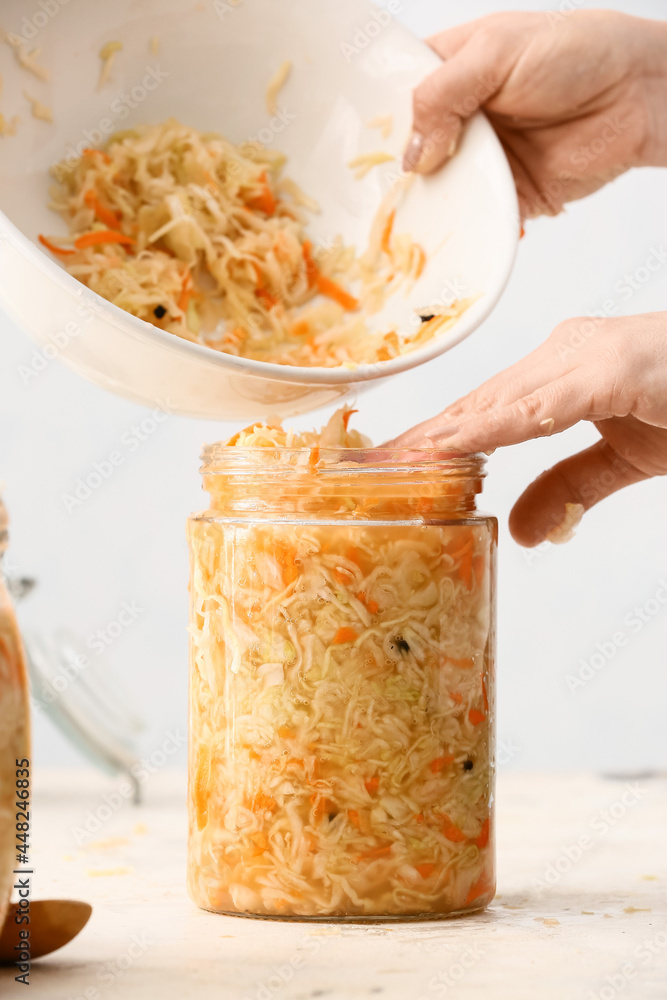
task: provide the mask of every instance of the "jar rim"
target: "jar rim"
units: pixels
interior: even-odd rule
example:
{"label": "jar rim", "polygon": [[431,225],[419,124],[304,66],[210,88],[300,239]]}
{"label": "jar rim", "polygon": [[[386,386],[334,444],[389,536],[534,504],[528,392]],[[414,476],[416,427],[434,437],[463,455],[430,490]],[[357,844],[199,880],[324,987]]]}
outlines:
{"label": "jar rim", "polygon": [[463,453],[434,448],[393,448],[317,446],[296,447],[241,447],[218,442],[202,447],[200,472],[205,475],[254,473],[307,471],[313,474],[340,473],[406,473],[413,469],[422,472],[429,470],[442,474],[485,477],[486,455],[482,453]]}

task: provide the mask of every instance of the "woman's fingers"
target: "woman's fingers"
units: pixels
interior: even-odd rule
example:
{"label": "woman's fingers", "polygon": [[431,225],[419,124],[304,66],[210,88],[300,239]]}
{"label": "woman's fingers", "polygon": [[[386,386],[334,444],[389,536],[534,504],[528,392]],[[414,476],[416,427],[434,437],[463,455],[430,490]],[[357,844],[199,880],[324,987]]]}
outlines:
{"label": "woman's fingers", "polygon": [[493,34],[476,30],[458,50],[416,88],[413,97],[413,131],[405,151],[403,164],[405,171],[432,172],[454,153],[464,121],[471,117],[484,103],[498,91],[509,68],[508,52],[493,41]]}
{"label": "woman's fingers", "polygon": [[590,381],[582,370],[576,370],[558,378],[537,390],[510,403],[460,420],[456,433],[437,433],[432,436],[433,444],[462,452],[488,451],[501,446],[513,445],[535,438],[561,432],[583,419],[603,419],[611,414],[594,412]]}
{"label": "woman's fingers", "polygon": [[451,404],[440,414],[417,425],[389,443],[390,447],[400,447],[418,446],[425,438],[442,439],[452,435],[463,421],[471,417],[511,403],[531,393],[569,371],[571,365],[557,355],[551,341],[547,340],[523,359],[492,377],[480,386]]}
{"label": "woman's fingers", "polygon": [[648,478],[647,474],[630,464],[603,439],[592,446],[562,461],[539,476],[525,491],[516,503],[510,515],[509,526],[514,539],[521,545],[533,547],[553,535],[553,541],[558,541],[561,528],[568,527],[574,504],[583,513],[601,500],[622,488]]}
{"label": "woman's fingers", "polygon": [[457,54],[479,29],[483,19],[479,19],[451,27],[430,37],[426,40],[428,45],[444,60],[450,59]]}

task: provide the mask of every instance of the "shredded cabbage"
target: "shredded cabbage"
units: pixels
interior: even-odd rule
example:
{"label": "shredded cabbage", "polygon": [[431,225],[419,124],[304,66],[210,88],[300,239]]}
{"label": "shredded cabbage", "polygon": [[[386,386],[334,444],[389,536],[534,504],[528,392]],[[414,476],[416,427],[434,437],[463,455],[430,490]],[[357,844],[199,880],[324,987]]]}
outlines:
{"label": "shredded cabbage", "polygon": [[217,134],[200,132],[172,120],[159,124],[116,133],[103,149],[89,149],[77,160],[56,165],[51,207],[66,219],[70,237],[39,237],[71,274],[115,305],[178,336],[230,354],[282,364],[331,367],[383,361],[416,348],[453,324],[470,303],[468,299],[457,301],[426,322],[412,335],[400,336],[394,331],[370,333],[365,319],[402,285],[408,286],[420,276],[426,261],[424,251],[407,235],[393,232],[394,213],[402,188],[396,185],[381,205],[372,230],[369,248],[360,258],[337,237],[327,246],[314,247],[306,234],[307,213],[317,207],[290,179],[281,177],[285,156],[249,142],[237,147]]}
{"label": "shredded cabbage", "polygon": [[[347,428],[348,411],[339,411],[322,434],[295,435],[276,424],[255,425],[229,440],[227,452],[255,453],[259,472],[250,483],[235,482],[232,472],[214,490],[211,509],[189,520],[192,570],[189,889],[194,900],[205,909],[266,915],[319,917],[448,914],[484,906],[493,896],[492,801],[492,702],[490,686],[493,649],[491,584],[494,532],[492,519],[475,517],[426,520],[422,490],[408,479],[388,497],[381,475],[343,470],[351,478],[346,496],[327,484],[332,466],[314,466],[308,457],[328,439],[333,449],[367,444]],[[276,506],[274,487],[281,475],[278,454],[286,448],[302,449],[307,459],[287,472],[287,499]],[[253,513],[238,514],[244,491],[256,491],[263,475],[268,479]],[[293,497],[311,491],[314,513],[294,516]]]}

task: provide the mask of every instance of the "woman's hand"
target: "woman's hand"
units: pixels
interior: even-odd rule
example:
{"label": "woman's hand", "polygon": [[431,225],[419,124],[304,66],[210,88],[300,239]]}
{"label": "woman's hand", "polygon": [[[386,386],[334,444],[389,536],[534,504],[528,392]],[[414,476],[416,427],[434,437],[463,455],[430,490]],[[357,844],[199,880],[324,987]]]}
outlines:
{"label": "woman's hand", "polygon": [[593,421],[602,437],[595,445],[558,463],[532,483],[517,502],[510,516],[510,529],[517,542],[534,547],[552,533],[557,541],[558,528],[567,522],[572,503],[586,510],[616,490],[654,476],[667,474],[667,312],[608,319],[583,318],[569,320],[557,326],[547,341],[525,358],[499,374],[443,411],[438,417],[419,425],[391,443],[390,447],[438,447],[464,452],[487,451],[565,430],[581,420]]}
{"label": "woman's hand", "polygon": [[641,19],[610,11],[596,10],[566,13],[498,13],[435,35],[428,43],[446,61],[414,91],[414,130],[405,152],[404,169],[427,173],[439,167],[454,151],[466,119],[482,106],[502,142],[513,170],[523,217],[560,213],[565,202],[586,196],[634,165],[667,165],[667,22]]}

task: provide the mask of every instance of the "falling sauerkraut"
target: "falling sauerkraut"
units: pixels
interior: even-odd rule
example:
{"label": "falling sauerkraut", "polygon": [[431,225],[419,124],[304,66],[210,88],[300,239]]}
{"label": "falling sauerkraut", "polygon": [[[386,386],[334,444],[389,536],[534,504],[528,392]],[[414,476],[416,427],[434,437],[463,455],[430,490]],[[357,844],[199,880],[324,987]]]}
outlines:
{"label": "falling sauerkraut", "polygon": [[52,190],[52,207],[68,221],[69,237],[39,237],[71,274],[115,305],[178,336],[233,355],[290,365],[333,367],[388,360],[416,348],[453,324],[470,303],[458,300],[410,334],[398,335],[394,330],[372,333],[366,322],[401,285],[408,287],[420,276],[426,261],[424,251],[406,235],[393,232],[395,208],[389,201],[381,207],[368,250],[359,257],[338,238],[318,247],[307,236],[308,211],[314,204],[290,179],[281,177],[285,157],[250,141],[238,147],[219,136],[169,121],[159,125],[145,126],[115,134],[102,149],[87,149],[77,161],[60,163],[53,169],[58,182]]}
{"label": "falling sauerkraut", "polygon": [[205,453],[204,484],[211,493],[211,509],[190,519],[192,620],[191,639],[189,886],[193,900],[206,909],[271,916],[330,917],[445,915],[483,907],[493,896],[492,799],[492,584],[495,531],[493,520],[465,513],[464,489],[451,472],[440,476],[429,464],[398,474],[395,465],[369,466],[366,440],[347,428],[350,411],[337,413],[322,434],[295,435],[278,425],[257,424]]}

